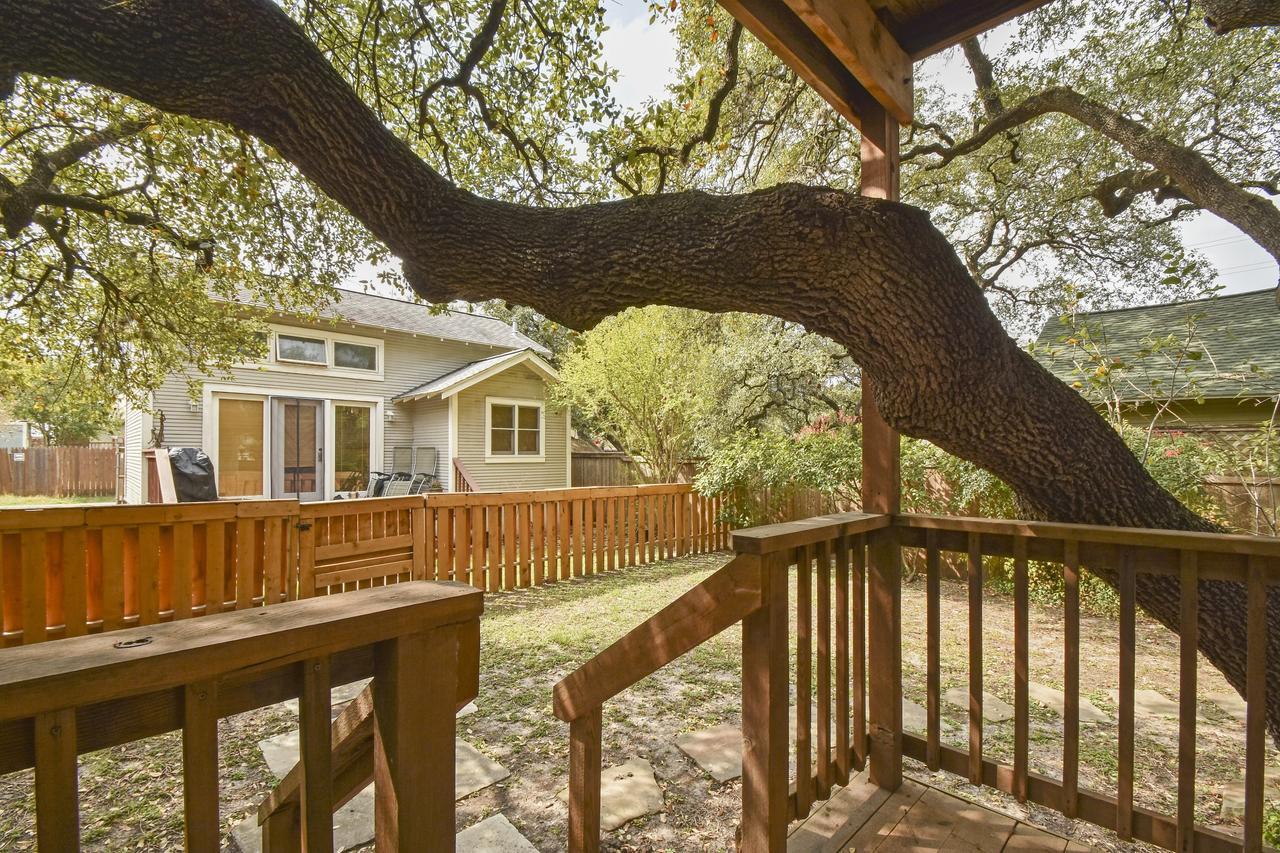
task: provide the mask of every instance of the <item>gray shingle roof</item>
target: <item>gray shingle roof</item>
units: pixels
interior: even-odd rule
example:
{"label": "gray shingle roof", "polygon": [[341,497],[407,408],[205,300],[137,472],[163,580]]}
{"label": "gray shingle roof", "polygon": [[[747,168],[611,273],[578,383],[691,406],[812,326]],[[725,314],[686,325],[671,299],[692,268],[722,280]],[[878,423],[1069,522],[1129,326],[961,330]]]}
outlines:
{"label": "gray shingle roof", "polygon": [[[1073,318],[1055,318],[1046,323],[1034,346],[1034,354],[1050,371],[1069,383],[1080,379],[1079,363],[1094,367],[1079,344],[1069,343],[1087,329],[1088,340],[1105,356],[1123,360],[1128,381],[1141,386],[1150,383],[1162,397],[1171,388],[1186,387],[1189,378],[1195,387],[1184,396],[1225,397],[1265,397],[1280,394],[1280,309],[1275,288],[1193,301],[1078,314]],[[1149,352],[1151,342],[1171,335],[1178,344],[1161,353]],[[1181,351],[1202,353],[1198,360],[1182,358],[1175,366],[1167,353]],[[1145,397],[1134,389],[1132,399]]]}
{"label": "gray shingle roof", "polygon": [[[321,318],[385,330],[405,332],[507,349],[530,349],[547,356],[550,352],[539,343],[516,331],[503,321],[487,316],[450,310],[436,314],[429,305],[337,287],[337,297],[331,305],[317,313]],[[242,295],[242,303],[264,306]]]}
{"label": "gray shingle roof", "polygon": [[544,354],[548,352],[546,348],[516,331],[503,321],[490,317],[451,310],[443,313],[433,313],[430,306],[378,295],[338,288],[338,300],[321,315],[341,319],[350,323],[513,349],[531,349]]}

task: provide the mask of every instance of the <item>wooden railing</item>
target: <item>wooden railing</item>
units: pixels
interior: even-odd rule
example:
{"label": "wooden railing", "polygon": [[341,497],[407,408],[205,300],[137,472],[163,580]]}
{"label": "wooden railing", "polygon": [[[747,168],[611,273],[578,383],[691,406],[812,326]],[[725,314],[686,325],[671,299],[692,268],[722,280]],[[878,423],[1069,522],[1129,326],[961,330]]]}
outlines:
{"label": "wooden railing", "polygon": [[458,493],[476,492],[480,490],[466,464],[459,457],[453,457],[452,461],[453,477],[453,492]]}
{"label": "wooden railing", "polygon": [[[900,783],[904,755],[1113,831],[1178,852],[1261,850],[1268,625],[1267,588],[1280,582],[1280,540],[1259,537],[924,516],[882,516],[848,513],[734,532],[735,558],[728,566],[561,681],[554,693],[556,715],[570,723],[570,851],[594,851],[599,845],[600,708],[605,701],[739,619],[743,621],[743,800],[741,850],[784,851],[788,824],[869,763],[871,781],[893,789]],[[1198,595],[1202,581],[1231,581],[1247,587],[1247,716],[1244,758],[1246,802],[1244,839],[1194,823]],[[1169,816],[1135,804],[1135,653],[1136,589],[1139,575],[1162,575],[1176,581],[1182,609],[1177,813]],[[1117,784],[1114,796],[1079,786],[1080,577],[1083,570],[1109,572],[1120,589]],[[1028,769],[1029,562],[1059,564],[1065,586],[1063,678],[1065,698],[1061,778],[1053,779]],[[1015,710],[1013,764],[1002,764],[983,754],[983,557],[1005,557],[1013,560]],[[945,552],[963,553],[967,565],[969,660],[969,746],[964,750],[941,743],[940,561]],[[901,549],[923,549],[925,566],[927,727],[923,737],[902,732]],[[795,642],[796,718],[793,742],[788,735],[789,652]],[[790,595],[794,583],[796,635],[789,635]],[[792,782],[789,757],[793,749],[798,769]]]}
{"label": "wooden railing", "polygon": [[293,538],[298,507],[296,501],[242,501],[164,505],[10,509],[0,511],[0,642],[7,646],[172,620],[286,600],[294,580],[296,543]]}
{"label": "wooden railing", "polygon": [[330,745],[330,686],[372,676],[369,706],[378,735],[369,744],[375,778],[376,842],[378,851],[454,850],[454,716],[457,705],[475,696],[478,689],[478,622],[482,607],[481,593],[460,585],[426,583],[273,607],[267,614],[226,613],[211,617],[198,631],[183,623],[136,627],[107,636],[89,636],[6,651],[0,675],[0,773],[35,768],[36,834],[40,850],[79,850],[77,755],[174,730],[183,731],[183,782],[187,851],[220,850],[217,722],[221,718],[297,697],[302,722],[294,839],[279,834],[270,849],[331,850],[335,781]]}
{"label": "wooden railing", "polygon": [[0,510],[0,644],[9,646],[168,621],[411,580],[459,580],[489,591],[518,589],[689,554],[724,549],[728,539],[719,499],[698,495],[687,483],[636,487],[423,495],[299,504],[293,500]]}

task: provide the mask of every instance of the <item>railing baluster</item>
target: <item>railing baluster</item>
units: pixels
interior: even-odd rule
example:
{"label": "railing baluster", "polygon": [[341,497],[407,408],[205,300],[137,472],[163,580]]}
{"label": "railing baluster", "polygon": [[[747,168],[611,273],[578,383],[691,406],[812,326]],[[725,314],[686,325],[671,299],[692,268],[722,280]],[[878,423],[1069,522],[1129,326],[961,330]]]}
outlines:
{"label": "railing baluster", "polygon": [[570,742],[569,829],[568,848],[571,853],[592,853],[599,850],[600,837],[602,708],[598,707],[570,723]]}
{"label": "railing baluster", "polygon": [[797,638],[796,679],[796,774],[797,815],[802,818],[807,816],[814,800],[813,779],[811,706],[812,702],[812,581],[811,572],[812,552],[809,546],[798,548],[797,561]]}
{"label": "railing baluster", "polygon": [[1136,578],[1132,553],[1126,551],[1121,558],[1119,577],[1120,605],[1119,650],[1119,727],[1116,831],[1121,840],[1131,840],[1133,827],[1133,791],[1135,722]]}
{"label": "railing baluster", "polygon": [[937,532],[929,529],[926,533],[926,689],[927,693],[926,762],[930,770],[936,772],[940,766],[940,730],[941,722],[940,691],[940,635],[941,631],[940,608],[940,556],[937,544]]}
{"label": "railing baluster", "polygon": [[981,548],[981,533],[970,533],[968,539],[968,550],[967,563],[968,573],[969,637],[969,742],[968,773],[971,784],[978,785],[982,783],[983,719],[983,635],[982,620],[983,590],[983,566]]}
{"label": "railing baluster", "polygon": [[868,753],[866,654],[867,621],[866,616],[866,537],[862,533],[853,538],[851,590],[852,613],[851,678],[853,693],[851,704],[853,753],[855,768],[860,771],[866,768]]}
{"label": "railing baluster", "polygon": [[1078,814],[1079,700],[1079,575],[1078,541],[1065,540],[1063,547],[1064,616],[1063,674],[1064,684],[1064,725],[1062,767],[1062,811],[1065,816],[1073,818]]}
{"label": "railing baluster", "polygon": [[817,615],[816,621],[817,637],[817,729],[815,741],[818,785],[815,799],[824,800],[829,796],[832,782],[831,751],[831,640],[831,582],[830,559],[827,541],[816,545]]}
{"label": "railing baluster", "polygon": [[34,721],[36,826],[38,849],[42,851],[79,851],[78,773],[76,740],[77,732],[75,708],[36,714]]}
{"label": "railing baluster", "polygon": [[847,785],[851,775],[850,732],[850,622],[849,593],[850,539],[842,535],[836,542],[836,571],[835,575],[836,595],[836,677],[836,750],[837,780],[840,785]]}
{"label": "railing baluster", "polygon": [[183,692],[183,785],[186,852],[191,853],[217,853],[220,847],[217,718],[217,682],[213,679],[185,685]]}
{"label": "railing baluster", "polygon": [[301,791],[301,811],[304,848],[308,853],[333,853],[332,816],[332,783],[330,717],[330,663],[327,657],[302,661],[302,691],[299,698],[300,738],[300,758],[303,770],[303,783]]}
{"label": "railing baluster", "polygon": [[1267,645],[1268,641],[1267,604],[1268,596],[1262,557],[1251,555],[1248,562],[1246,689],[1245,786],[1244,853],[1256,853],[1262,849],[1262,827],[1265,791],[1265,745],[1267,698]]}
{"label": "railing baluster", "polygon": [[1014,794],[1021,803],[1027,800],[1028,767],[1029,687],[1029,585],[1027,553],[1028,545],[1026,538],[1016,537],[1014,541],[1014,611],[1015,705],[1014,736]]}
{"label": "railing baluster", "polygon": [[788,758],[787,715],[788,702],[789,564],[784,554],[774,554],[760,560],[761,607],[743,619],[743,698],[742,853],[770,853],[786,848],[789,762]]}
{"label": "railing baluster", "polygon": [[1179,725],[1176,850],[1180,853],[1194,853],[1194,810],[1195,804],[1198,640],[1198,569],[1196,552],[1185,550],[1180,552],[1180,628],[1179,632],[1180,652]]}

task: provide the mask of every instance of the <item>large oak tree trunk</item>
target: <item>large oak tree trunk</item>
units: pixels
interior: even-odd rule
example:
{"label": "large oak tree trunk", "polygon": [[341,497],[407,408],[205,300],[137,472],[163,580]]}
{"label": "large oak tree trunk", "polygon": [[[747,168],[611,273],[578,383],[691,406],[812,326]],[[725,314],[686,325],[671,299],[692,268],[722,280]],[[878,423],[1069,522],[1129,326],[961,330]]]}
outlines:
{"label": "large oak tree trunk", "polygon": [[[29,72],[96,83],[170,111],[227,123],[264,139],[396,252],[414,289],[430,300],[506,298],[579,329],[625,307],[662,302],[712,311],[746,310],[780,316],[839,341],[873,379],[881,412],[890,424],[996,473],[1013,487],[1027,516],[1068,522],[1206,530],[1211,527],[1158,487],[1107,423],[1076,393],[1041,367],[1009,338],[947,241],[919,209],[822,188],[786,185],[739,196],[681,193],[561,209],[531,208],[479,198],[450,185],[383,126],[302,33],[270,0],[130,0],[0,0],[0,76]],[[1199,646],[1238,690],[1244,686],[1245,594],[1238,584],[1204,583]],[[1176,580],[1146,577],[1138,587],[1139,604],[1176,631],[1180,606]],[[1270,637],[1271,682],[1280,674],[1280,630]],[[1279,691],[1272,689],[1271,732],[1280,733]],[[1272,601],[1272,625],[1280,612]]]}

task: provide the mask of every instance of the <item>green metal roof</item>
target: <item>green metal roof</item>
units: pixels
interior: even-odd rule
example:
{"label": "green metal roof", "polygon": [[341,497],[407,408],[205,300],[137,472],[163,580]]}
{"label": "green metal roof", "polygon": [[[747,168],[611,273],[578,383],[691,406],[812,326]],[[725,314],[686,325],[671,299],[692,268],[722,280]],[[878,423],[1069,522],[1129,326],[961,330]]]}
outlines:
{"label": "green metal roof", "polygon": [[1070,384],[1092,375],[1102,366],[1124,377],[1118,384],[1121,399],[1180,398],[1269,397],[1280,393],[1280,307],[1275,288],[1192,301],[1078,314],[1047,321],[1031,351],[1044,366]]}

